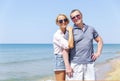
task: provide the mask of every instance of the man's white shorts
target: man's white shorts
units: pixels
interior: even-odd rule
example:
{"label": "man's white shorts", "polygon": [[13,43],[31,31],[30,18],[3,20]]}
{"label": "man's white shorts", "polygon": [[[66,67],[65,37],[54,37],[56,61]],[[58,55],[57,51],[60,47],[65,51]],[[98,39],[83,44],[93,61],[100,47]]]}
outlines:
{"label": "man's white shorts", "polygon": [[94,63],[86,64],[79,64],[71,63],[71,66],[74,72],[73,73],[73,77],[69,78],[71,77],[66,76],[67,81],[68,80],[73,80],[71,81],[78,80],[82,80],[80,81],[85,80],[90,80],[94,81],[95,79],[95,70]]}

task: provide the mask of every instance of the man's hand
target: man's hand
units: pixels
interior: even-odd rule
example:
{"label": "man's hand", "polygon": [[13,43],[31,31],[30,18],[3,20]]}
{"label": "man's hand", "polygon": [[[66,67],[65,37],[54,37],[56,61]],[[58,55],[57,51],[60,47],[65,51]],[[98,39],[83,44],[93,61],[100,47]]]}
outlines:
{"label": "man's hand", "polygon": [[92,60],[96,61],[95,60],[101,55],[99,53],[92,54],[92,58],[91,56]]}
{"label": "man's hand", "polygon": [[66,69],[66,73],[68,77],[72,77],[73,75],[73,69],[71,67],[67,67]]}

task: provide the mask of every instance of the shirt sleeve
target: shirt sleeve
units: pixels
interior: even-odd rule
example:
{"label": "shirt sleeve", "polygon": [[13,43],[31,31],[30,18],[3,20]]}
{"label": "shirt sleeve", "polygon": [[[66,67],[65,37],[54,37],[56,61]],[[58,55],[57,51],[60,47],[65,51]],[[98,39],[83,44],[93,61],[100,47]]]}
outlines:
{"label": "shirt sleeve", "polygon": [[53,40],[54,43],[58,46],[63,48],[64,49],[68,49],[69,48],[68,45],[68,41],[64,38],[61,36],[55,36]]}
{"label": "shirt sleeve", "polygon": [[94,29],[93,30],[93,37],[94,39],[99,36],[98,32]]}
{"label": "shirt sleeve", "polygon": [[69,37],[69,32],[67,30],[64,37],[67,41]]}

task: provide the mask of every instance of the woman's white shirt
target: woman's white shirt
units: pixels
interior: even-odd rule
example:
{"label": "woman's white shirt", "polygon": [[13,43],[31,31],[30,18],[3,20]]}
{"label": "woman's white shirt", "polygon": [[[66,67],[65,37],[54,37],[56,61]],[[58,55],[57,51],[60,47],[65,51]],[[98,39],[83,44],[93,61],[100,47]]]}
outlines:
{"label": "woman's white shirt", "polygon": [[55,54],[62,54],[63,49],[68,49],[69,48],[68,45],[68,41],[64,38],[64,34],[60,29],[58,30],[57,31],[54,35],[53,39],[54,53]]}

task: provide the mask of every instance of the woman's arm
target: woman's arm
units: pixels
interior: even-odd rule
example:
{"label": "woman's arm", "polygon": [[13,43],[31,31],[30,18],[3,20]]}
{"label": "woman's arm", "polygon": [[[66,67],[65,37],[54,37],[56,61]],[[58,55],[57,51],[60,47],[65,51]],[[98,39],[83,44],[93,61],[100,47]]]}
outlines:
{"label": "woman's arm", "polygon": [[68,46],[69,48],[73,48],[74,47],[74,43],[73,32],[73,28],[72,27],[68,27],[67,29],[69,33],[68,42]]}
{"label": "woman's arm", "polygon": [[72,77],[73,73],[73,69],[71,67],[69,60],[69,52],[68,51],[70,50],[65,50],[64,48],[63,53],[63,57],[66,69],[66,75],[67,73],[68,77]]}

